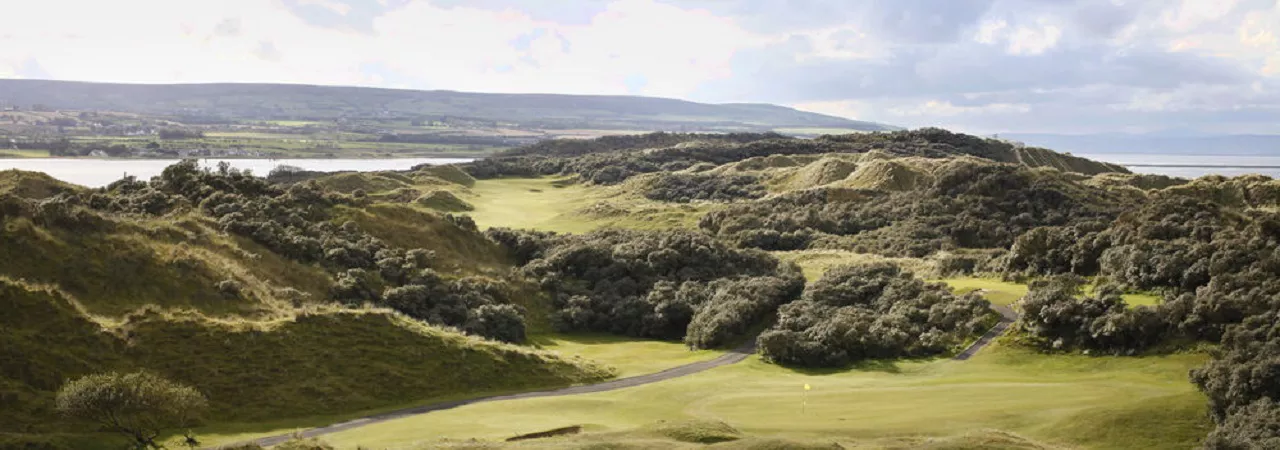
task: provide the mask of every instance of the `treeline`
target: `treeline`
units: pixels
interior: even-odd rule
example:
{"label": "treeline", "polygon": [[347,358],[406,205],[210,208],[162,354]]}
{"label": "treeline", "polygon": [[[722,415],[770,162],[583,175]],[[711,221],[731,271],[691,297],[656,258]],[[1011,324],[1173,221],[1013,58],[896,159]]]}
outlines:
{"label": "treeline", "polygon": [[[1036,342],[1047,347],[1086,349],[1114,353],[1133,353],[1164,344],[1180,342],[1212,342],[1221,344],[1210,363],[1192,373],[1192,379],[1210,399],[1212,413],[1219,426],[1206,442],[1208,448],[1270,448],[1276,443],[1280,422],[1280,409],[1273,400],[1280,398],[1280,334],[1275,311],[1280,311],[1280,212],[1275,212],[1280,184],[1266,177],[1206,177],[1192,183],[1154,192],[1137,208],[1108,223],[1087,223],[1038,229],[1019,237],[1009,253],[1006,270],[1013,275],[1034,276],[1061,275],[1056,279],[1037,285],[1025,302],[1021,328]],[[1155,308],[1128,308],[1118,294],[1121,288],[1163,291],[1165,301]],[[1087,297],[1078,290],[1080,276],[1096,277],[1117,284]]]}
{"label": "treeline", "polygon": [[506,248],[522,267],[521,272],[539,283],[554,301],[553,323],[563,331],[595,331],[638,337],[680,340],[695,348],[707,348],[731,343],[744,336],[750,327],[800,295],[805,283],[798,267],[782,263],[764,252],[736,250],[704,234],[682,230],[654,231],[600,231],[577,236],[492,228],[487,235]]}
{"label": "treeline", "polygon": [[521,140],[500,137],[484,136],[469,136],[447,135],[424,133],[397,133],[395,134],[383,134],[377,138],[377,142],[431,144],[464,145],[474,145],[507,147],[517,145]]}
{"label": "treeline", "polygon": [[[248,238],[286,258],[323,267],[335,276],[330,292],[332,300],[352,305],[371,304],[388,307],[433,324],[454,327],[475,335],[511,342],[521,342],[525,336],[524,313],[510,302],[508,286],[480,278],[448,278],[433,269],[434,254],[431,250],[395,248],[363,230],[352,221],[335,223],[334,209],[340,206],[361,207],[368,199],[326,191],[312,180],[283,187],[221,163],[217,170],[201,169],[193,159],[167,167],[160,175],[147,182],[129,176],[106,187],[81,194],[63,194],[38,204],[38,213],[51,224],[70,228],[94,223],[94,215],[83,207],[105,213],[158,216],[177,211],[197,210],[216,220],[224,231]],[[445,216],[456,227],[484,239],[468,217]],[[218,287],[233,296],[239,291],[234,285]]]}

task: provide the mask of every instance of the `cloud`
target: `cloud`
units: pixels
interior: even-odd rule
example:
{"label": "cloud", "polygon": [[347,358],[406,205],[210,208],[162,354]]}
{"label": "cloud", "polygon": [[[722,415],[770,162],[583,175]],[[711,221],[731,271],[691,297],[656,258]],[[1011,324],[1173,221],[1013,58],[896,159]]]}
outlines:
{"label": "cloud", "polygon": [[972,130],[1087,131],[1183,126],[1196,128],[1271,131],[1280,117],[1280,5],[1274,0],[740,0],[232,0],[175,2],[171,0],[46,0],[8,4],[0,18],[0,76],[131,82],[281,82],[481,91],[653,95],[719,102],[775,102],[850,117],[911,126],[950,125]]}
{"label": "cloud", "polygon": [[237,18],[227,18],[218,23],[215,27],[213,33],[215,36],[226,37],[233,37],[239,35],[241,31],[241,21]]}
{"label": "cloud", "polygon": [[280,62],[283,58],[282,54],[275,44],[269,41],[261,41],[253,52],[255,56],[266,61],[275,62]]}

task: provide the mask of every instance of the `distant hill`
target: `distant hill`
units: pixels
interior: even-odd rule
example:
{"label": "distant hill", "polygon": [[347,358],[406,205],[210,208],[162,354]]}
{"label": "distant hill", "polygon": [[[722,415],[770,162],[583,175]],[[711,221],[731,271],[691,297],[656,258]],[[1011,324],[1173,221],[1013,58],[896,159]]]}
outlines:
{"label": "distant hill", "polygon": [[0,80],[0,105],[40,106],[56,109],[116,111],[162,116],[266,120],[328,120],[340,118],[430,117],[455,117],[502,122],[541,128],[585,128],[592,129],[760,131],[781,128],[843,129],[865,131],[891,130],[896,128],[876,123],[857,121],[766,104],[708,104],[654,97],[539,94],[498,94],[279,84],[187,84],[165,85],[119,84],[36,80]]}
{"label": "distant hill", "polygon": [[1253,156],[1280,155],[1280,135],[1176,135],[1167,133],[1147,134],[1131,134],[1109,133],[1075,135],[1053,134],[1001,134],[1001,137],[1024,142],[1029,145],[1051,148],[1055,150],[1086,154],[1116,153],[1121,154],[1176,154],[1199,155],[1230,155]]}

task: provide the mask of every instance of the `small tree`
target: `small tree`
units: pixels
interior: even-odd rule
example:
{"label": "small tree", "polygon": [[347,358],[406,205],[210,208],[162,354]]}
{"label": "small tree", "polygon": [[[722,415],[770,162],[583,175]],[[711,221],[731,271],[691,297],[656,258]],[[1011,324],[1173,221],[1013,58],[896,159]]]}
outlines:
{"label": "small tree", "polygon": [[199,414],[208,407],[207,399],[194,388],[147,372],[123,373],[110,373],[89,375],[66,383],[59,391],[56,398],[56,409],[66,416],[98,422],[109,429],[129,436],[135,449],[155,449],[162,447],[155,441],[165,430],[191,426],[198,418]]}

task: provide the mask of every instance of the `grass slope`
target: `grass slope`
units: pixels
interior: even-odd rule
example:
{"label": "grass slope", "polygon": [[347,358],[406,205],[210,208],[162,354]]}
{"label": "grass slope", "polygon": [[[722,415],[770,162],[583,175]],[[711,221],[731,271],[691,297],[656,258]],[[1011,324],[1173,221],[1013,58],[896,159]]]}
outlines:
{"label": "grass slope", "polygon": [[[960,436],[978,429],[1008,430],[1034,439],[1089,448],[1190,448],[1211,426],[1203,410],[1203,397],[1185,380],[1187,370],[1204,362],[1204,355],[1192,354],[1134,358],[1063,355],[1047,356],[996,344],[969,361],[877,362],[852,371],[797,371],[761,362],[757,359],[669,381],[619,391],[567,397],[530,399],[480,404],[365,427],[327,437],[341,448],[413,446],[448,438],[504,439],[513,435],[581,424],[591,431],[623,431],[661,420],[700,419],[724,421],[747,434],[792,439],[856,441],[907,436],[938,437]],[[813,385],[802,413],[803,384]]]}
{"label": "grass slope", "polygon": [[197,313],[142,311],[130,315],[120,324],[103,323],[84,315],[78,303],[58,291],[0,279],[0,299],[4,300],[3,337],[6,344],[0,354],[0,384],[17,396],[6,395],[0,431],[35,432],[71,428],[51,412],[53,392],[67,378],[100,371],[148,369],[195,386],[211,398],[211,420],[225,428],[230,423],[247,423],[247,428],[272,427],[271,422],[282,419],[330,416],[387,406],[503,391],[554,387],[605,379],[613,373],[587,363],[567,361],[554,355],[479,340],[432,328],[387,312],[320,310],[274,321],[215,320]]}

